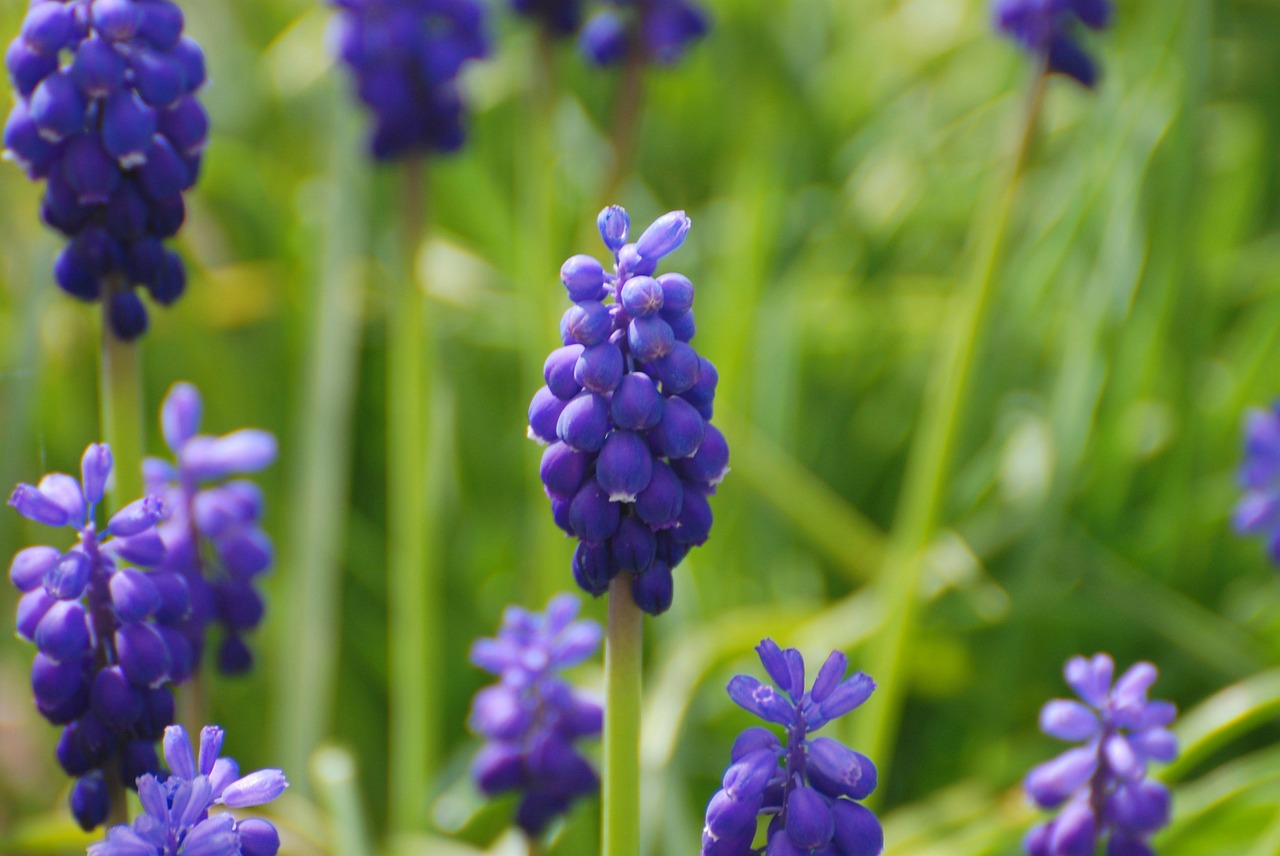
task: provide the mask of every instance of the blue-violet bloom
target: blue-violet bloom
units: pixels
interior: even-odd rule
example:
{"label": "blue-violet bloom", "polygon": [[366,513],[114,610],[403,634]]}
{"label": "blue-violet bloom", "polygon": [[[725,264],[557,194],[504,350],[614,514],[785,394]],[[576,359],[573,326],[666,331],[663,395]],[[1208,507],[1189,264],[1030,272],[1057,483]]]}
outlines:
{"label": "blue-violet bloom", "polygon": [[279,769],[263,769],[241,777],[235,760],[218,757],[224,734],[221,728],[209,725],[201,730],[198,759],[182,726],[172,725],[164,731],[164,754],[171,773],[166,777],[150,774],[138,778],[137,787],[144,813],[130,826],[118,825],[109,830],[106,841],[88,846],[88,856],[275,856],[280,846],[279,835],[270,822],[256,818],[239,819],[227,812],[210,815],[208,810],[216,805],[237,809],[262,805],[279,797],[289,784]]}
{"label": "blue-violet bloom", "polygon": [[1146,698],[1157,676],[1156,668],[1148,662],[1137,662],[1112,685],[1115,664],[1109,655],[1099,653],[1092,658],[1075,657],[1067,662],[1063,676],[1082,701],[1056,699],[1047,703],[1040,712],[1040,730],[1057,739],[1082,744],[1031,770],[1024,782],[1027,793],[1042,809],[1062,808],[1057,817],[1032,829],[1023,843],[1028,856],[1092,856],[1100,843],[1105,842],[1108,856],[1155,856],[1147,838],[1170,821],[1170,793],[1162,783],[1146,780],[1149,761],[1171,762],[1177,755],[1176,737],[1167,729],[1177,714],[1173,703]]}
{"label": "blue-violet bloom", "polygon": [[181,258],[162,244],[181,227],[186,213],[182,194],[196,182],[208,133],[208,116],[195,95],[206,77],[204,54],[197,43],[183,34],[184,16],[173,0],[31,0],[19,35],[8,46],[5,63],[18,94],[3,131],[4,156],[21,166],[32,180],[47,180],[41,211],[44,221],[71,240],[54,261],[54,279],[65,292],[84,301],[104,301],[110,328],[119,339],[134,339],[148,328],[147,311],[134,286],[143,286],[157,304],[170,305],[186,290],[186,272]]}
{"label": "blue-violet bloom", "polygon": [[1280,564],[1280,401],[1269,410],[1255,409],[1249,412],[1246,420],[1244,458],[1239,471],[1239,480],[1245,492],[1235,509],[1234,526],[1239,534],[1262,537],[1266,540],[1268,552],[1273,562]]}
{"label": "blue-violet bloom", "polygon": [[692,281],[678,272],[654,276],[660,260],[682,246],[691,224],[683,211],[669,212],[652,223],[634,243],[628,243],[631,222],[625,210],[615,205],[600,212],[598,223],[602,239],[615,258],[611,273],[594,256],[574,255],[561,267],[561,278],[573,303],[559,325],[563,346],[552,352],[544,366],[544,383],[530,403],[528,437],[547,445],[539,470],[556,524],[580,541],[571,564],[575,580],[586,593],[601,595],[620,571],[630,572],[634,600],[645,611],[656,616],[669,608],[673,597],[672,571],[693,547],[706,542],[713,521],[709,500],[728,470],[729,447],[722,433],[710,423],[718,377],[715,366],[688,343],[695,333]]}
{"label": "blue-violet bloom", "polygon": [[1097,83],[1098,73],[1095,63],[1078,42],[1078,32],[1082,25],[1093,30],[1103,30],[1109,26],[1113,15],[1113,0],[996,0],[994,7],[995,26],[999,32],[1015,41],[1025,50],[1043,61],[1047,71],[1064,74],[1091,88]]}
{"label": "blue-violet bloom", "polygon": [[251,668],[253,658],[243,636],[260,624],[266,607],[254,583],[274,564],[273,544],[259,525],[265,508],[262,493],[256,484],[242,479],[225,480],[232,475],[258,472],[274,462],[278,451],[274,435],[258,429],[242,429],[220,437],[198,434],[203,408],[199,392],[189,383],[176,383],[168,393],[161,408],[161,431],[176,463],[150,457],[143,463],[149,492],[163,498],[166,514],[158,529],[166,547],[161,569],[181,576],[189,589],[191,609],[179,627],[193,651],[193,670],[200,670],[209,625],[221,624],[222,639],[217,652],[218,668],[225,674],[240,674]]}
{"label": "blue-violet bloom", "polygon": [[613,65],[629,57],[634,49],[644,61],[660,65],[671,65],[679,61],[690,46],[708,33],[711,24],[705,10],[689,0],[617,0],[590,18],[579,33],[579,47],[588,60],[599,66]]}
{"label": "blue-violet bloom", "polygon": [[558,674],[595,654],[603,634],[596,621],[576,620],[580,604],[576,597],[563,593],[550,601],[543,615],[512,606],[507,609],[497,637],[476,640],[471,649],[471,663],[499,677],[499,683],[482,689],[474,698],[469,718],[470,728],[488,740],[473,762],[472,777],[480,791],[489,797],[516,790],[521,796],[515,821],[529,837],[537,837],[578,798],[597,792],[599,781],[595,771],[574,745],[579,738],[599,736],[604,718],[600,705],[578,692]]}
{"label": "blue-violet bloom", "polygon": [[358,98],[373,112],[374,124],[369,150],[376,160],[385,161],[432,152],[454,151],[464,144],[463,104],[458,88],[458,76],[465,61],[486,57],[489,47],[484,6],[476,0],[329,0],[339,10],[331,31],[331,51],[352,71]]}
{"label": "blue-violet bloom", "polygon": [[[735,676],[727,687],[730,698],[745,710],[786,730],[782,742],[767,728],[756,726],[746,729],[735,742],[721,788],[709,801],[702,839],[701,856],[875,856],[883,850],[883,833],[876,815],[858,802],[873,793],[877,783],[877,769],[868,758],[831,738],[809,736],[827,724],[860,706],[875,690],[875,681],[860,671],[845,679],[847,660],[843,653],[834,650],[823,664],[810,690],[805,690],[805,666],[799,650],[781,648],[771,639],[764,639],[756,649],[774,687],[746,675]],[[754,846],[759,816],[771,817],[763,844]]]}
{"label": "blue-violet bloom", "polygon": [[186,581],[172,573],[138,571],[160,565],[165,548],[155,526],[165,512],[160,498],[149,495],[120,509],[100,532],[94,519],[114,462],[106,444],[93,444],[83,454],[81,480],[57,472],[45,476],[37,485],[19,484],[8,502],[23,516],[40,524],[74,529],[79,542],[66,552],[44,545],[20,550],[10,565],[10,581],[23,593],[17,608],[17,633],[38,647],[30,675],[37,708],[52,724],[64,726],[55,755],[67,774],[78,778],[69,798],[73,814],[86,831],[103,822],[110,811],[106,775],[118,776],[130,787],[139,775],[159,769],[154,743],[174,717],[174,700],[168,684],[184,682],[191,672],[191,648],[176,627],[190,607]]}

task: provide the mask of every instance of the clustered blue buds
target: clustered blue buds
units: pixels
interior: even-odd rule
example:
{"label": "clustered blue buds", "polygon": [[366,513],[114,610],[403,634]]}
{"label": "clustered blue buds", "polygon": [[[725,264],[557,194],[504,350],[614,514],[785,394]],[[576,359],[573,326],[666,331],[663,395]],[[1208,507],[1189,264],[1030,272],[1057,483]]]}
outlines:
{"label": "clustered blue buds", "polygon": [[1241,534],[1266,538],[1268,552],[1273,562],[1280,564],[1280,401],[1267,410],[1256,409],[1249,412],[1246,423],[1244,459],[1239,470],[1239,481],[1246,492],[1235,508],[1234,527]]}
{"label": "clustered blue buds", "polygon": [[511,7],[518,15],[539,21],[547,33],[554,37],[566,37],[577,31],[582,22],[582,0],[510,0]]}
{"label": "clustered blue buds", "polygon": [[1114,663],[1107,654],[1097,654],[1093,658],[1075,657],[1068,661],[1064,671],[1065,681],[1084,702],[1056,699],[1047,703],[1040,712],[1040,730],[1060,740],[1084,743],[1031,770],[1025,781],[1026,792],[1043,809],[1065,805],[1055,819],[1032,828],[1023,844],[1029,856],[1093,856],[1099,843],[1105,840],[1107,856],[1155,856],[1147,838],[1170,821],[1170,793],[1162,783],[1146,780],[1148,761],[1171,762],[1177,755],[1177,739],[1168,729],[1177,712],[1172,702],[1147,699],[1147,692],[1158,676],[1154,665],[1142,661],[1132,666],[1112,685]]}
{"label": "clustered blue buds", "polygon": [[1044,61],[1049,72],[1063,73],[1089,88],[1096,84],[1098,73],[1095,63],[1077,41],[1077,31],[1081,24],[1093,30],[1103,30],[1109,26],[1113,15],[1113,0],[995,0],[995,24],[998,30]]}
{"label": "clustered blue buds", "polygon": [[[728,696],[746,711],[787,730],[781,743],[771,730],[757,726],[746,729],[735,742],[721,788],[708,803],[701,856],[875,856],[883,850],[883,833],[876,815],[856,801],[870,796],[877,784],[877,769],[868,758],[828,737],[810,738],[810,734],[861,705],[876,689],[872,679],[860,671],[845,679],[847,660],[843,653],[834,650],[824,663],[810,691],[805,690],[805,666],[799,650],[781,648],[771,639],[764,639],[756,649],[768,674],[780,692],[748,675],[737,675],[728,684]],[[753,848],[758,816],[771,816],[764,845]]]}
{"label": "clustered blue buds", "polygon": [[130,826],[121,825],[110,828],[106,841],[88,846],[88,856],[259,856],[275,856],[280,846],[279,835],[270,822],[256,818],[238,819],[227,811],[210,816],[209,809],[217,804],[234,810],[261,805],[278,798],[289,785],[279,769],[263,769],[241,777],[235,760],[219,757],[224,731],[215,725],[201,729],[198,762],[184,729],[176,724],[164,730],[164,755],[171,772],[166,778],[149,773],[138,778],[137,788],[144,813]]}
{"label": "clustered blue buds", "polygon": [[522,794],[515,821],[531,838],[540,835],[554,818],[566,812],[575,799],[597,792],[599,782],[595,771],[573,745],[576,740],[601,734],[603,709],[559,677],[559,672],[585,660],[597,650],[602,634],[599,624],[588,620],[575,621],[580,605],[576,597],[563,593],[550,601],[544,614],[531,613],[518,607],[508,607],[497,637],[477,640],[471,648],[471,663],[501,678],[499,683],[481,690],[474,699],[468,725],[488,741],[473,762],[472,775],[477,787],[489,797],[516,790]]}
{"label": "clustered blue buds", "polygon": [[38,647],[30,676],[38,710],[52,723],[65,726],[57,747],[57,759],[68,774],[79,778],[69,797],[73,814],[86,831],[102,823],[110,809],[105,775],[117,774],[130,786],[139,775],[159,769],[153,744],[174,717],[174,700],[167,683],[180,683],[189,677],[192,666],[191,648],[176,626],[189,611],[187,583],[178,574],[140,571],[133,567],[155,568],[164,556],[164,545],[155,527],[164,513],[160,499],[148,495],[113,514],[102,534],[96,529],[95,512],[113,465],[108,446],[94,444],[83,455],[81,481],[60,473],[47,474],[37,486],[20,483],[8,502],[26,518],[45,525],[75,529],[80,542],[65,553],[48,546],[28,547],[13,557],[9,579],[23,594],[17,609],[17,634]]}
{"label": "clustered blue buds", "polygon": [[182,193],[195,183],[208,133],[208,117],[194,93],[205,83],[205,57],[196,42],[183,35],[184,15],[172,0],[32,0],[19,35],[7,47],[6,64],[18,95],[2,134],[7,157],[21,165],[32,180],[47,180],[41,211],[44,221],[71,239],[53,264],[56,283],[71,296],[87,301],[106,300],[111,328],[120,339],[133,339],[147,330],[147,312],[133,286],[144,286],[154,301],[167,306],[185,290],[186,274],[181,258],[161,243],[176,233],[186,216]]}
{"label": "clustered blue buds", "polygon": [[207,630],[215,621],[224,628],[217,655],[218,668],[225,674],[240,674],[252,667],[252,655],[242,636],[259,625],[266,609],[254,582],[272,566],[274,555],[272,543],[260,526],[265,503],[259,486],[244,479],[221,482],[233,474],[258,472],[276,460],[277,442],[269,432],[245,428],[220,437],[198,434],[202,413],[202,400],[194,385],[179,382],[172,387],[161,406],[161,429],[177,464],[149,457],[144,464],[148,492],[162,498],[166,514],[159,528],[166,552],[159,569],[182,576],[190,592],[190,612],[178,625],[193,651],[193,669],[198,671],[203,659]]}
{"label": "clustered blue buds", "polygon": [[672,570],[694,546],[706,542],[713,519],[708,499],[729,469],[726,438],[710,423],[718,375],[713,364],[687,344],[694,335],[693,284],[682,274],[669,273],[653,278],[659,261],[682,245],[691,223],[683,211],[669,212],[652,223],[635,243],[628,243],[629,217],[617,205],[603,210],[598,220],[602,238],[615,257],[614,273],[607,273],[597,258],[575,255],[563,264],[560,275],[574,304],[561,320],[561,347],[550,354],[544,366],[545,385],[535,394],[529,408],[529,437],[547,445],[539,470],[557,525],[580,540],[571,565],[578,585],[592,595],[603,594],[620,570],[633,574],[632,593],[641,610],[657,615],[669,608],[673,595]]}
{"label": "clustered blue buds", "polygon": [[632,50],[637,50],[645,61],[668,66],[679,61],[690,46],[708,33],[711,24],[705,11],[689,0],[617,0],[611,6],[595,14],[584,26],[579,37],[580,48],[588,60],[600,66],[613,65],[628,57]]}
{"label": "clustered blue buds", "polygon": [[338,10],[331,37],[334,54],[354,73],[357,96],[374,113],[374,128],[369,145],[374,158],[384,161],[434,151],[454,151],[464,143],[463,105],[457,86],[458,73],[466,61],[486,56],[488,49],[484,7],[476,0],[330,0]]}

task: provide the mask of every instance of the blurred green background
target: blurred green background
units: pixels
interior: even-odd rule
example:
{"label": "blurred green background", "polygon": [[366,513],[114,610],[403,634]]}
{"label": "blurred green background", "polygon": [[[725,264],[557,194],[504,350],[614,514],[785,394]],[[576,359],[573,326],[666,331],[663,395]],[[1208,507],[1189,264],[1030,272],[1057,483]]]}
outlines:
{"label": "blurred green background", "polygon": [[[1060,748],[1035,730],[1039,705],[1065,693],[1060,666],[1072,654],[1108,650],[1122,665],[1149,658],[1162,668],[1154,694],[1178,702],[1186,757],[1166,773],[1178,785],[1174,825],[1156,841],[1166,856],[1280,854],[1280,672],[1280,587],[1260,545],[1230,534],[1243,412],[1280,394],[1280,86],[1280,7],[1269,0],[1120,2],[1115,31],[1089,40],[1106,73],[1097,93],[1052,80],[965,403],[904,676],[908,704],[879,796],[890,854],[1011,854],[1034,817],[1017,787],[1023,773]],[[152,453],[161,451],[154,413],[172,381],[192,380],[206,396],[205,431],[261,426],[281,437],[281,460],[262,477],[279,554],[252,676],[211,681],[212,714],[243,767],[284,766],[296,785],[276,809],[290,854],[523,852],[504,830],[511,804],[483,810],[465,775],[477,743],[464,729],[469,698],[486,678],[465,661],[471,639],[494,632],[507,602],[536,607],[570,586],[571,543],[554,528],[536,476],[540,450],[524,437],[525,410],[567,302],[556,271],[571,252],[604,254],[593,228],[607,169],[616,74],[588,70],[568,45],[556,50],[551,96],[540,98],[537,39],[494,0],[495,56],[465,75],[473,110],[468,148],[430,166],[431,235],[416,249],[415,279],[427,292],[433,337],[430,490],[445,609],[431,632],[445,669],[421,683],[442,723],[439,767],[412,824],[393,827],[388,809],[388,587],[385,569],[384,302],[395,270],[396,172],[365,163],[362,118],[323,48],[329,10],[301,0],[187,2],[188,30],[208,51],[212,139],[178,247],[190,266],[189,294],[171,311],[157,310],[142,350]],[[874,585],[951,294],[974,261],[971,241],[1007,174],[1033,72],[1015,48],[991,35],[984,0],[713,0],[714,33],[678,66],[649,77],[634,171],[616,197],[640,226],[668,209],[686,208],[695,224],[684,248],[664,264],[697,284],[698,347],[721,371],[716,420],[730,440],[733,470],[715,498],[713,538],[680,566],[673,610],[647,623],[643,829],[648,854],[692,854],[735,733],[750,721],[722,692],[735,671],[761,672],[750,648],[765,634],[817,658],[839,646],[862,668],[874,657],[884,614]],[[39,189],[6,164],[0,187],[0,486],[75,467],[85,444],[97,439],[96,313],[58,294],[48,271],[59,241],[37,221]],[[17,854],[84,852],[63,805],[68,782],[52,760],[58,730],[35,714],[26,681],[33,650],[6,632],[0,646],[0,851]],[[557,830],[551,854],[594,854],[598,804],[588,801]],[[0,557],[48,536],[8,510],[0,514]],[[0,0],[0,37],[17,32],[25,3]],[[2,586],[0,614],[11,616],[16,592]],[[576,675],[598,689],[598,665]]]}

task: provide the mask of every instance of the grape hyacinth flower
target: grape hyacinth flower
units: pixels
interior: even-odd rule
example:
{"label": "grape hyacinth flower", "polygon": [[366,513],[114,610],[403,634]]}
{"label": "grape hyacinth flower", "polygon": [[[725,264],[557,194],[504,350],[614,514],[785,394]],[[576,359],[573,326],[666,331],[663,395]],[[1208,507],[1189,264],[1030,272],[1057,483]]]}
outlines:
{"label": "grape hyacinth flower", "polygon": [[529,437],[547,445],[539,470],[557,525],[580,540],[571,565],[578,585],[592,595],[601,595],[621,570],[633,574],[632,593],[641,609],[656,616],[670,607],[673,594],[672,570],[694,546],[705,543],[713,521],[708,499],[728,470],[728,448],[725,438],[710,422],[718,376],[714,365],[688,344],[694,334],[693,283],[677,272],[654,277],[658,261],[682,245],[691,223],[682,211],[669,212],[654,222],[635,243],[628,243],[629,219],[622,207],[606,208],[599,217],[600,233],[616,260],[611,274],[593,256],[577,255],[564,262],[560,275],[574,304],[561,319],[561,347],[550,354],[544,366],[545,385],[535,394],[529,408]]}
{"label": "grape hyacinth flower", "polygon": [[1267,410],[1255,409],[1248,414],[1246,422],[1244,459],[1239,472],[1239,480],[1245,492],[1234,512],[1234,527],[1239,534],[1265,537],[1271,561],[1280,564],[1280,401]]}
{"label": "grape hyacinth flower", "polygon": [[[823,856],[876,856],[883,849],[883,833],[876,815],[855,801],[867,798],[877,786],[877,771],[871,760],[830,738],[808,736],[864,703],[876,688],[873,679],[860,671],[846,679],[847,658],[839,650],[829,654],[810,690],[805,690],[805,666],[799,650],[781,648],[771,639],[764,639],[756,648],[764,668],[780,692],[747,675],[737,675],[726,688],[731,699],[747,711],[787,730],[781,743],[772,731],[758,725],[747,729],[736,739],[722,787],[708,803],[701,856],[791,856],[808,853]],[[764,845],[753,847],[758,816],[771,816]]]}
{"label": "grape hyacinth flower", "polygon": [[1076,656],[1067,662],[1064,672],[1066,682],[1083,701],[1054,699],[1041,708],[1040,729],[1051,737],[1070,742],[1083,741],[1083,745],[1068,750],[1052,760],[1033,768],[1024,782],[1027,793],[1042,808],[1064,807],[1055,819],[1032,828],[1023,844],[1029,856],[1093,856],[1099,843],[1106,841],[1108,856],[1155,856],[1147,838],[1170,821],[1170,793],[1162,783],[1145,780],[1149,761],[1171,762],[1177,755],[1176,737],[1167,729],[1177,713],[1171,702],[1147,699],[1147,692],[1158,676],[1155,666],[1146,662],[1136,663],[1112,685],[1114,663],[1107,654],[1097,654],[1091,659]]}
{"label": "grape hyacinth flower", "polygon": [[499,683],[481,690],[474,699],[469,718],[470,727],[488,740],[474,761],[471,774],[479,790],[489,797],[516,790],[522,794],[515,821],[531,839],[540,835],[554,818],[567,812],[574,799],[597,792],[600,782],[592,767],[573,745],[577,739],[601,734],[603,709],[559,677],[559,672],[584,661],[598,649],[603,631],[595,621],[576,620],[580,604],[576,597],[563,593],[550,601],[543,615],[512,606],[507,609],[497,637],[477,640],[471,648],[471,663],[501,678]]}
{"label": "grape hyacinth flower", "polygon": [[80,542],[65,553],[45,545],[20,550],[10,566],[10,579],[23,594],[17,609],[17,633],[39,648],[30,675],[37,708],[51,723],[64,726],[55,754],[64,771],[78,779],[69,797],[74,816],[87,831],[104,821],[110,810],[106,776],[118,775],[130,786],[139,775],[159,769],[153,744],[174,717],[174,700],[167,683],[182,683],[191,673],[191,648],[173,625],[185,616],[189,602],[185,580],[172,573],[138,571],[159,565],[165,548],[155,527],[164,512],[160,499],[150,495],[113,514],[102,533],[95,526],[95,512],[113,465],[108,446],[93,444],[83,454],[81,482],[60,472],[46,475],[37,486],[21,483],[8,501],[24,517],[48,526],[73,528]]}
{"label": "grape hyacinth flower", "polygon": [[191,646],[194,671],[200,670],[209,625],[219,623],[223,632],[217,655],[219,670],[225,674],[240,674],[251,668],[253,656],[242,637],[259,625],[266,608],[254,582],[272,566],[274,555],[272,543],[259,524],[265,509],[262,493],[258,486],[247,480],[222,481],[233,474],[259,472],[275,460],[278,446],[273,435],[263,430],[242,429],[220,437],[198,434],[202,413],[200,393],[189,383],[176,383],[170,390],[161,408],[162,434],[177,463],[149,457],[144,464],[148,492],[163,498],[166,514],[158,529],[166,549],[161,569],[182,576],[190,593],[190,611],[178,627]]}
{"label": "grape hyacinth flower", "polygon": [[139,777],[136,785],[144,812],[131,826],[119,825],[110,829],[106,841],[90,845],[87,856],[272,856],[278,852],[280,843],[277,831],[269,822],[256,818],[238,819],[227,811],[210,816],[209,809],[217,804],[233,810],[261,805],[278,798],[289,785],[281,769],[263,769],[241,777],[235,760],[218,756],[225,732],[215,725],[201,729],[198,759],[182,726],[172,724],[164,732],[164,755],[171,772],[166,778],[151,773]]}
{"label": "grape hyacinth flower", "polygon": [[485,57],[489,49],[484,7],[476,0],[329,0],[339,10],[330,35],[333,53],[352,70],[358,97],[374,113],[374,128],[370,142],[371,153],[377,160],[386,161],[433,151],[456,151],[464,142],[463,105],[456,82],[464,62]]}
{"label": "grape hyacinth flower", "polygon": [[180,256],[162,246],[182,225],[185,215],[182,193],[195,183],[208,133],[208,118],[195,94],[205,81],[205,60],[199,44],[183,35],[184,16],[173,0],[32,0],[18,36],[8,45],[5,62],[18,96],[3,131],[4,156],[20,165],[32,180],[47,180],[41,212],[45,222],[71,240],[54,261],[54,279],[65,292],[84,301],[106,301],[109,324],[118,339],[132,340],[147,330],[147,312],[134,286],[143,286],[157,304],[170,305],[185,291],[186,275]]}
{"label": "grape hyacinth flower", "polygon": [[1080,25],[1095,30],[1104,30],[1109,26],[1113,15],[1113,0],[996,0],[994,9],[995,25],[999,32],[1015,41],[1026,51],[1043,59],[1049,72],[1062,73],[1091,88],[1097,83],[1098,73],[1095,63],[1077,41]]}
{"label": "grape hyacinth flower", "polygon": [[611,6],[597,13],[585,24],[579,36],[579,47],[590,62],[602,67],[619,63],[636,50],[644,61],[661,65],[676,64],[692,44],[705,36],[711,27],[705,11],[689,0],[616,0]]}

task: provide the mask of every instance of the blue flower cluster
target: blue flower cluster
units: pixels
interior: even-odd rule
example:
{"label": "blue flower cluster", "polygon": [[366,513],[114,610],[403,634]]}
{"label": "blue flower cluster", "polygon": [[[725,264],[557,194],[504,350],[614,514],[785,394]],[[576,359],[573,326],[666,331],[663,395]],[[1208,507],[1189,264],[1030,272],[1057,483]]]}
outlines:
{"label": "blue flower cluster", "polygon": [[590,61],[601,67],[616,64],[628,56],[634,44],[646,61],[668,66],[679,61],[690,46],[708,33],[710,22],[705,12],[689,0],[617,0],[612,6],[597,13],[583,27],[579,40],[581,50]]}
{"label": "blue flower cluster", "polygon": [[1245,455],[1239,473],[1239,480],[1246,492],[1235,508],[1234,525],[1239,534],[1262,536],[1267,540],[1268,551],[1273,561],[1280,564],[1280,401],[1268,410],[1252,410],[1247,417],[1245,432]]}
{"label": "blue flower cluster", "polygon": [[[735,742],[721,788],[708,803],[701,856],[800,856],[876,856],[883,848],[883,832],[875,814],[857,802],[873,793],[877,783],[877,770],[871,760],[830,738],[808,736],[864,703],[876,688],[872,679],[860,671],[846,679],[847,658],[834,650],[823,664],[811,689],[805,691],[805,666],[799,650],[781,648],[771,639],[764,639],[756,649],[767,672],[780,692],[747,675],[737,675],[727,685],[730,699],[749,712],[786,730],[782,743],[770,730],[757,726],[746,729]],[[772,816],[763,847],[753,848],[758,816]]]}
{"label": "blue flower cluster", "polygon": [[1093,60],[1078,43],[1076,33],[1079,23],[1096,31],[1109,27],[1113,13],[1113,0],[995,0],[995,23],[998,30],[1021,45],[1028,52],[1043,59],[1049,72],[1062,73],[1075,79],[1088,88],[1096,84],[1098,72]]}
{"label": "blue flower cluster", "polygon": [[574,690],[557,673],[587,659],[598,649],[603,631],[596,622],[577,620],[579,600],[565,593],[550,600],[544,615],[513,607],[507,609],[497,637],[477,640],[471,648],[471,663],[501,678],[499,683],[481,690],[475,697],[469,718],[469,727],[489,740],[473,762],[472,774],[478,788],[489,797],[516,790],[522,794],[515,821],[531,838],[539,835],[555,817],[566,812],[573,801],[598,790],[598,775],[573,745],[576,740],[601,734],[603,716],[601,707]]}
{"label": "blue flower cluster", "polygon": [[1023,845],[1029,856],[1093,856],[1100,842],[1106,840],[1108,856],[1155,856],[1146,839],[1170,820],[1170,793],[1162,783],[1146,780],[1148,761],[1171,762],[1177,755],[1177,740],[1168,729],[1177,712],[1168,701],[1148,700],[1147,692],[1158,676],[1154,666],[1144,661],[1131,666],[1112,686],[1114,663],[1107,654],[1097,654],[1091,659],[1076,656],[1067,662],[1064,672],[1066,682],[1083,701],[1052,700],[1041,709],[1040,728],[1048,735],[1066,741],[1084,743],[1033,769],[1025,779],[1026,792],[1042,808],[1065,806],[1055,819],[1032,828]]}
{"label": "blue flower cluster", "polygon": [[219,437],[198,434],[203,406],[198,390],[188,383],[174,384],[161,407],[161,430],[177,464],[149,457],[144,464],[148,492],[162,498],[166,514],[158,529],[165,545],[165,557],[159,569],[181,575],[189,589],[191,610],[178,626],[192,648],[194,669],[198,670],[202,661],[208,627],[216,621],[225,631],[216,657],[221,672],[236,675],[250,669],[253,657],[242,636],[259,625],[266,607],[253,582],[273,565],[274,553],[271,541],[259,525],[264,511],[264,500],[258,485],[239,479],[205,487],[234,474],[258,472],[274,461],[278,450],[274,436],[262,430],[244,429]]}
{"label": "blue flower cluster", "polygon": [[457,76],[465,61],[486,56],[488,49],[484,7],[475,0],[330,0],[339,10],[332,33],[333,50],[355,75],[357,96],[374,113],[374,128],[369,146],[375,159],[386,161],[421,153],[457,150],[464,141],[463,106],[457,87]]}
{"label": "blue flower cluster", "polygon": [[718,377],[715,367],[688,344],[695,332],[692,282],[677,272],[654,277],[658,261],[682,245],[691,223],[682,210],[665,214],[648,227],[636,243],[628,243],[629,217],[616,205],[601,212],[599,225],[605,244],[616,256],[612,275],[594,257],[574,255],[562,266],[561,277],[574,304],[561,320],[561,346],[548,357],[544,367],[545,385],[535,394],[529,408],[529,437],[548,445],[539,470],[557,525],[580,540],[572,562],[575,580],[588,594],[601,595],[620,570],[634,574],[632,593],[640,608],[656,616],[670,607],[673,595],[672,570],[694,546],[705,543],[713,521],[708,499],[727,471],[728,447],[723,435],[709,423]]}
{"label": "blue flower cluster", "polygon": [[41,214],[47,223],[71,239],[54,262],[55,280],[64,291],[84,301],[106,300],[111,328],[120,339],[133,339],[147,330],[147,312],[133,286],[144,286],[157,303],[169,305],[185,291],[186,275],[181,259],[161,243],[176,233],[186,217],[182,193],[195,183],[208,133],[208,117],[194,94],[205,83],[205,60],[199,45],[183,34],[183,13],[171,0],[32,0],[20,32],[7,48],[6,63],[19,97],[8,117],[3,137],[7,157],[21,165],[32,179],[47,179]]}
{"label": "blue flower cluster", "polygon": [[223,856],[275,856],[280,846],[278,833],[269,822],[255,818],[237,820],[230,812],[209,816],[209,809],[216,804],[235,809],[262,805],[279,797],[289,784],[279,769],[265,769],[241,777],[235,760],[219,757],[224,731],[214,725],[201,729],[198,762],[184,728],[174,725],[164,730],[164,755],[171,772],[165,779],[149,773],[138,778],[137,787],[144,813],[130,826],[118,825],[109,830],[106,841],[88,846],[88,856]]}
{"label": "blue flower cluster", "polygon": [[186,681],[192,667],[191,648],[176,627],[189,610],[188,586],[180,575],[159,572],[143,573],[130,565],[152,569],[162,561],[165,546],[155,528],[163,513],[162,503],[152,495],[130,504],[111,517],[103,534],[95,526],[95,511],[113,464],[108,447],[94,444],[83,455],[81,481],[60,473],[47,474],[37,486],[20,483],[8,502],[26,518],[49,526],[73,528],[80,542],[65,553],[53,547],[39,546],[20,550],[10,566],[10,579],[23,594],[17,609],[17,634],[38,647],[30,677],[38,709],[51,723],[65,726],[57,747],[57,759],[68,774],[79,778],[71,794],[71,808],[85,830],[102,823],[110,809],[104,771],[110,769],[131,785],[139,775],[159,769],[153,744],[174,717],[173,695],[165,683]]}

